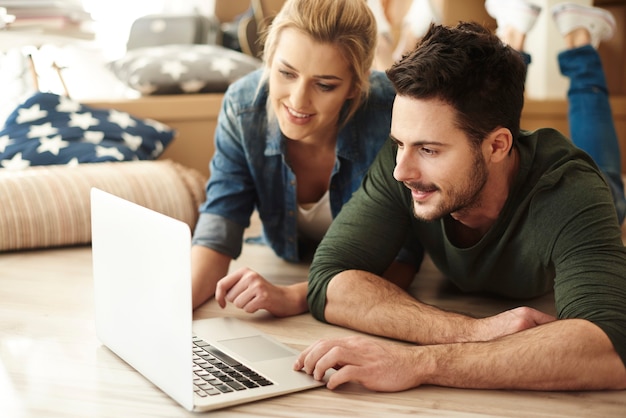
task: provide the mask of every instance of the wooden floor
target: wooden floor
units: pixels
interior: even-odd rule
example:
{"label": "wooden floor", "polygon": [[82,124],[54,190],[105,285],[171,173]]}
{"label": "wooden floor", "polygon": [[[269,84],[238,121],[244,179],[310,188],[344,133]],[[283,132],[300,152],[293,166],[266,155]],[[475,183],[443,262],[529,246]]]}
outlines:
{"label": "wooden floor", "polygon": [[[94,330],[91,261],[90,247],[72,248],[0,254],[0,417],[182,417],[199,415],[187,412],[99,343]],[[210,414],[217,417],[385,417],[408,416],[441,417],[626,417],[626,391],[610,392],[543,392],[464,390],[426,386],[399,393],[372,393],[355,384],[347,384],[334,391],[321,388],[221,410]],[[285,319],[274,319],[266,313],[248,315],[229,308],[223,311],[212,301],[194,313],[197,318],[228,314],[243,318],[291,346],[301,349],[318,338],[353,334],[352,331],[320,323],[307,314]],[[433,302],[446,309],[472,313],[479,316],[492,314],[517,305],[513,302],[464,296],[448,291],[434,268],[427,263],[411,291],[427,302]],[[288,264],[276,258],[266,247],[245,245],[244,254],[233,266],[249,265],[277,283],[289,283],[305,279],[307,266]],[[528,304],[553,313],[551,295]]]}

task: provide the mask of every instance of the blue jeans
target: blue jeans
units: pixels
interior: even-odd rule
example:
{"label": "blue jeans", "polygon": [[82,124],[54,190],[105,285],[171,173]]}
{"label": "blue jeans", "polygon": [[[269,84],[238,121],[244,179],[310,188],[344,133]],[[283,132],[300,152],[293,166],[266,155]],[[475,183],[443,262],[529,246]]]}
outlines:
{"label": "blue jeans", "polygon": [[[621,174],[621,157],[618,138],[612,115],[604,72],[600,58],[596,50],[590,44],[582,47],[566,50],[558,54],[558,61],[561,73],[570,79],[570,85],[568,91],[568,119],[571,139],[573,143],[590,155],[603,173],[610,186],[620,225],[626,216],[626,199]],[[525,63],[530,64],[530,56],[522,53]]]}

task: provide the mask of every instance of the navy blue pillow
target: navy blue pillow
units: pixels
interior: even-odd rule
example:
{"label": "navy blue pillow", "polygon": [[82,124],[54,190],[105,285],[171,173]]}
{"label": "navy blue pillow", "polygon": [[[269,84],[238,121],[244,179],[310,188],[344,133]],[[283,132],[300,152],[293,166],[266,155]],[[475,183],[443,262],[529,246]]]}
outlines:
{"label": "navy blue pillow", "polygon": [[109,109],[98,109],[83,105],[69,98],[50,93],[38,92],[19,106],[10,114],[0,135],[0,168],[18,169],[36,165],[92,163],[110,161],[155,160],[174,138],[174,130],[154,120],[136,118],[125,112]]}

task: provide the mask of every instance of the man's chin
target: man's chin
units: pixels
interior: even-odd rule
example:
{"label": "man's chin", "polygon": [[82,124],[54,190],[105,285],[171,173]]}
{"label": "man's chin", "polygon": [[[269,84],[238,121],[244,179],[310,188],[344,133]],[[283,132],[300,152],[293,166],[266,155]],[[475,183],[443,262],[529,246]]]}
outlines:
{"label": "man's chin", "polygon": [[414,203],[413,208],[413,213],[416,218],[423,221],[430,222],[435,221],[441,219],[443,215],[434,209],[430,209],[421,204]]}

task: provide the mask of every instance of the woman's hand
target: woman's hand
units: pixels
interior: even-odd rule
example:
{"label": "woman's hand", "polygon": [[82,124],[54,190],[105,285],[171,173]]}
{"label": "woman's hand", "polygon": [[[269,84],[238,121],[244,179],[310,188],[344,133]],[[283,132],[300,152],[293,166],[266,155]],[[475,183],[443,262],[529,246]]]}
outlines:
{"label": "woman's hand", "polygon": [[298,283],[290,286],[278,286],[271,283],[255,271],[245,267],[227,275],[217,283],[215,297],[219,305],[224,308],[228,302],[249,313],[253,313],[261,309],[265,309],[275,316],[282,317],[300,314],[308,311],[308,306],[306,300],[307,282]]}

